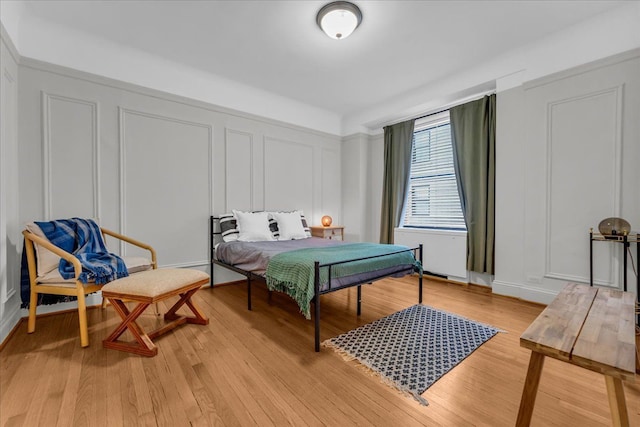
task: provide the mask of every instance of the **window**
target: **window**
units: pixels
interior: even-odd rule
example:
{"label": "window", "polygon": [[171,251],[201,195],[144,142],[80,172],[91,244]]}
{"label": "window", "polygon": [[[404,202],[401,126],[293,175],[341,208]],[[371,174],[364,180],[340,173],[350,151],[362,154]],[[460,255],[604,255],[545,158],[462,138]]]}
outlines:
{"label": "window", "polygon": [[451,134],[448,111],[429,118],[421,122],[417,121],[413,138],[410,179],[404,211],[403,222],[403,227],[410,227],[466,230],[459,198],[453,161]]}

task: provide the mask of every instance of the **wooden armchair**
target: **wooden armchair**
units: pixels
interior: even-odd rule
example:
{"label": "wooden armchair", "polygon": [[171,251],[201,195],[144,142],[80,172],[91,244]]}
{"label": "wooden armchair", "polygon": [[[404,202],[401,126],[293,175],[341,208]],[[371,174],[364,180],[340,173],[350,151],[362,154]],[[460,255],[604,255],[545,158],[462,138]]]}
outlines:
{"label": "wooden armchair", "polygon": [[[52,244],[45,236],[37,225],[31,222],[23,232],[29,273],[30,291],[30,298],[28,324],[28,333],[33,333],[35,329],[38,294],[49,294],[71,296],[77,296],[81,347],[89,346],[85,296],[101,290],[102,286],[94,283],[82,283],[79,279],[82,268],[80,261],[72,254]],[[140,257],[122,257],[130,274],[151,269],[157,269],[156,252],[151,246],[128,237],[101,227],[103,237],[109,236],[146,250],[150,251],[150,260]],[[75,278],[64,280],[57,269],[56,256],[65,259],[73,265],[75,273]],[[38,250],[38,256],[48,260],[48,264],[45,268],[40,259],[35,257]],[[48,270],[52,264],[56,267],[49,271],[38,271],[38,269]]]}

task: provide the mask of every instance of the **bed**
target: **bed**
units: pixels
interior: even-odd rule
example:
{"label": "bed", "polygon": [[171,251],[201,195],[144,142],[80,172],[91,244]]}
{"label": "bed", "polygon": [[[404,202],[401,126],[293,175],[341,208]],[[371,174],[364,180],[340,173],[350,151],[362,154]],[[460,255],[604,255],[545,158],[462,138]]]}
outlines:
{"label": "bed", "polygon": [[[214,264],[245,276],[247,280],[247,308],[251,310],[251,288],[253,279],[265,281],[270,292],[275,290],[287,294],[297,302],[303,315],[309,319],[313,316],[315,325],[315,352],[320,350],[320,295],[357,286],[357,315],[361,314],[361,286],[386,277],[399,277],[417,272],[419,276],[418,303],[422,303],[422,246],[411,248],[404,246],[367,243],[351,243],[314,237],[299,236],[294,239],[278,240],[278,223],[270,217],[269,228],[276,238],[265,241],[222,241],[223,235],[228,234],[230,218],[229,214],[223,216],[211,216],[209,226],[211,234],[210,256],[211,286],[214,282]],[[303,224],[306,228],[306,221],[302,215]]]}

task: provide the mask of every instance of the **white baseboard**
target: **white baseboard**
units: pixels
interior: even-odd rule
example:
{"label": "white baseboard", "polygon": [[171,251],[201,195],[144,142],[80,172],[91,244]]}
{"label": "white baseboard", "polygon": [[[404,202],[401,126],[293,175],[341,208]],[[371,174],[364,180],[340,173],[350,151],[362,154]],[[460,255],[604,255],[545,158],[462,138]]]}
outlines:
{"label": "white baseboard", "polygon": [[2,322],[0,324],[0,343],[4,343],[7,338],[13,329],[19,322],[21,318],[20,312],[20,308],[15,308],[13,312],[10,313],[3,316]]}
{"label": "white baseboard", "polygon": [[545,289],[531,287],[516,283],[494,280],[492,283],[492,292],[495,294],[514,297],[529,301],[545,304],[549,304],[556,296],[557,292]]}
{"label": "white baseboard", "polygon": [[468,278],[466,277],[448,276],[447,275],[447,280],[460,283],[465,284],[469,283]]}

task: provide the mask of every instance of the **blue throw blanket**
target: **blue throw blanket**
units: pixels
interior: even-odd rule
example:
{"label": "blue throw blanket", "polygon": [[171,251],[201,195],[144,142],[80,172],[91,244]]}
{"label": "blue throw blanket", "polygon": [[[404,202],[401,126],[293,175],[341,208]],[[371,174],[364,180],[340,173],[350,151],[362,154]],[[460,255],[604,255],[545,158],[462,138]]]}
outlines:
{"label": "blue throw blanket", "polygon": [[[93,281],[97,284],[104,284],[122,277],[128,276],[127,268],[121,257],[108,252],[103,240],[101,230],[93,220],[87,219],[73,218],[43,222],[36,222],[51,243],[72,254],[78,258],[82,265],[82,271],[78,279],[83,283],[88,283]],[[59,265],[59,272],[64,279],[70,279],[75,277],[74,265],[62,258]]]}

